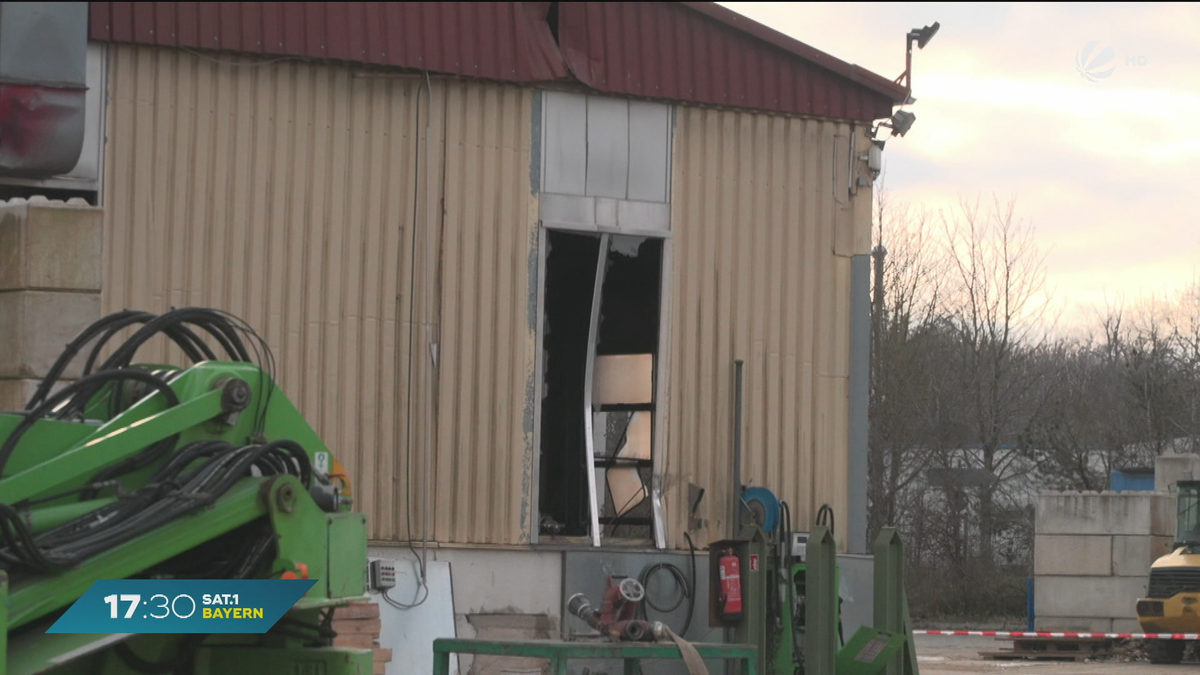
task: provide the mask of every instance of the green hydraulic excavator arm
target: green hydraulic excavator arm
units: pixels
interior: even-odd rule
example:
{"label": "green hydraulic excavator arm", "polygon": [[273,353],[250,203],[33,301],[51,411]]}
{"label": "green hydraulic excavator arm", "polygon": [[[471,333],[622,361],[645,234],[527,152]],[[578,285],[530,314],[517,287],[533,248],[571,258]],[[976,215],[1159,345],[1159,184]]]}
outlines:
{"label": "green hydraulic excavator arm", "polygon": [[[118,674],[148,672],[146,660],[128,657],[129,651],[186,661],[194,675],[229,671],[230,664],[257,662],[254,675],[290,672],[299,664],[321,662],[325,673],[371,673],[371,651],[332,648],[328,622],[335,607],[365,599],[366,517],[351,510],[349,482],[328,448],[277,386],[269,370],[273,362],[251,363],[231,332],[243,323],[218,324],[226,314],[188,308],[159,316],[127,312],[107,318],[82,335],[76,353],[86,338],[111,338],[116,322],[145,325],[130,341],[137,343],[53,394],[47,384],[24,412],[0,412],[0,627],[0,675],[93,672]],[[285,628],[260,636],[211,636],[202,642],[171,635],[79,636],[44,633],[48,626],[99,579],[139,578],[277,578],[285,574],[318,581],[281,624],[308,626],[300,633]],[[154,327],[182,345],[186,353],[208,357],[214,350],[199,344],[189,325],[223,330],[214,342],[232,352],[230,360],[200,359],[187,368],[130,366],[126,361]]]}

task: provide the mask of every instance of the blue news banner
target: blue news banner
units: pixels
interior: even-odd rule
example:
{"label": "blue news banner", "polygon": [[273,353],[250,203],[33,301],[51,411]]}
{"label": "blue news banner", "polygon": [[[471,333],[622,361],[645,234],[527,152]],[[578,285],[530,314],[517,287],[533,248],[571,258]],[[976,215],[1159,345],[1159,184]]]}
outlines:
{"label": "blue news banner", "polygon": [[217,633],[265,633],[311,589],[316,580],[255,580],[102,580],[97,582],[52,625],[48,633],[212,634]]}

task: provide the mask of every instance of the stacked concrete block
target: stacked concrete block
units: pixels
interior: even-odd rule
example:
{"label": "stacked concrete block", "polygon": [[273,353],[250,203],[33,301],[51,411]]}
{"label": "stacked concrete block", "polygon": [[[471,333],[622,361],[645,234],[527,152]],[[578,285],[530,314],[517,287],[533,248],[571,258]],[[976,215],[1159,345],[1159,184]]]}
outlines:
{"label": "stacked concrete block", "polygon": [[[99,318],[102,268],[103,211],[75,198],[67,203],[36,197],[0,202],[0,410],[21,409],[68,342],[88,325]],[[78,376],[81,363],[75,363],[63,376],[68,379]]]}
{"label": "stacked concrete block", "polygon": [[1145,595],[1151,562],[1170,551],[1173,540],[1175,500],[1168,494],[1146,492],[1102,493],[1051,493],[1038,496],[1036,511],[1034,564],[1036,625],[1039,630],[1108,631],[1127,632],[1139,630],[1134,607],[1137,599]]}
{"label": "stacked concrete block", "polygon": [[1161,492],[1169,492],[1178,481],[1200,480],[1200,455],[1186,453],[1188,454],[1164,454],[1157,457],[1155,461],[1155,490]]}

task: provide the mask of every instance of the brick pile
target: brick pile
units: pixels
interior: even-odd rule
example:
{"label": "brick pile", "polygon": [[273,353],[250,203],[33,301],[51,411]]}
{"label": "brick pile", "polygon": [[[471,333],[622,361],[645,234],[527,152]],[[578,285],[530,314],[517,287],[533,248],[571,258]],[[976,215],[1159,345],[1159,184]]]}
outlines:
{"label": "brick pile", "polygon": [[374,651],[374,675],[384,675],[386,664],[392,660],[392,650],[383,648],[378,644],[381,631],[381,622],[378,604],[366,602],[338,608],[335,612],[332,627],[337,634],[333,646],[347,648],[370,649]]}

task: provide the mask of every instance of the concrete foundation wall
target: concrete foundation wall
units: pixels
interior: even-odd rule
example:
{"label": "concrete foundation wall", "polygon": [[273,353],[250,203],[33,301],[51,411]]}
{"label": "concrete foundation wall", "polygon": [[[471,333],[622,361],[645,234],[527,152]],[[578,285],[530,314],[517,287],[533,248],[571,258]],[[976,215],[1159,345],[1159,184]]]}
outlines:
{"label": "concrete foundation wall", "polygon": [[1054,617],[1071,617],[1113,619],[1118,618],[1135,618],[1134,605],[1138,597],[1145,597],[1147,577],[1123,577],[1043,576],[1036,580],[1036,594],[1038,614]]}
{"label": "concrete foundation wall", "polygon": [[1150,565],[1154,560],[1170,551],[1173,540],[1175,500],[1170,494],[1144,493],[1059,493],[1040,495],[1037,501],[1034,560],[1036,625],[1039,630],[1107,631],[1132,632],[1138,628],[1134,607],[1137,599],[1145,595]]}
{"label": "concrete foundation wall", "polygon": [[1158,558],[1171,552],[1174,538],[1166,536],[1113,536],[1112,573],[1119,576],[1137,576],[1144,577],[1148,575],[1151,564]]}
{"label": "concrete foundation wall", "polygon": [[[68,343],[85,327],[100,317],[102,245],[102,209],[89,206],[82,200],[64,202],[35,197],[0,202],[0,410],[20,410]],[[65,381],[78,376],[83,363],[81,358],[64,372]]]}
{"label": "concrete foundation wall", "polygon": [[1112,537],[1097,535],[1048,535],[1036,534],[1035,539],[1034,566],[1035,576],[1054,575],[1073,575],[1106,576],[1112,573]]}
{"label": "concrete foundation wall", "polygon": [[[668,551],[570,550],[507,550],[480,548],[429,548],[425,553],[427,565],[448,564],[453,600],[443,589],[430,595],[438,613],[449,610],[444,605],[452,603],[454,634],[444,637],[510,639],[576,639],[590,630],[575,618],[563,619],[566,597],[580,591],[599,603],[607,575],[638,576],[660,561],[674,564],[689,578],[692,564],[688,554]],[[394,656],[386,675],[406,675],[411,672],[422,672],[424,654],[430,653],[431,633],[409,627],[417,614],[386,604],[376,592],[371,598],[380,605],[383,628],[380,646],[393,649]],[[861,626],[872,624],[873,559],[868,556],[837,556],[842,573],[843,623],[848,636]],[[723,642],[722,631],[708,626],[708,551],[696,551],[696,602],[686,638],[692,641]],[[503,675],[530,672],[549,665],[544,660],[459,656],[457,663],[460,675]],[[395,560],[399,577],[413,578],[418,559],[408,547],[370,546],[367,557]],[[665,608],[679,598],[675,579],[666,571],[661,570],[647,581],[647,594]],[[585,668],[594,672],[620,672],[621,663],[581,660],[569,664],[568,675],[582,675]],[[684,664],[664,661],[643,663],[645,675],[688,675]],[[686,619],[686,602],[670,612],[653,611],[651,619],[662,620],[680,632]],[[390,595],[393,600],[407,603],[420,594],[402,580]],[[721,663],[712,660],[709,672],[720,673]],[[404,653],[416,655],[406,659]]]}
{"label": "concrete foundation wall", "polygon": [[[563,585],[563,553],[559,551],[511,550],[460,548],[430,548],[424,552],[428,562],[449,563],[453,595],[454,635],[445,637],[505,639],[556,639],[560,628]],[[538,669],[546,664],[537,659],[524,659],[459,656],[458,671],[464,675],[500,675],[509,671],[520,672]],[[408,547],[370,546],[368,557],[395,560],[398,568],[415,565],[417,557]],[[388,665],[387,675],[404,675],[412,664],[398,658]],[[407,617],[382,605],[384,623],[395,621],[403,622]],[[397,655],[406,649],[429,650],[429,645],[399,644],[392,647]],[[372,600],[381,601],[376,593]]]}
{"label": "concrete foundation wall", "polygon": [[1035,625],[1035,629],[1041,631],[1103,632],[1112,632],[1113,619],[1103,618],[1069,617],[1046,617],[1038,616]]}

